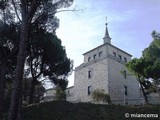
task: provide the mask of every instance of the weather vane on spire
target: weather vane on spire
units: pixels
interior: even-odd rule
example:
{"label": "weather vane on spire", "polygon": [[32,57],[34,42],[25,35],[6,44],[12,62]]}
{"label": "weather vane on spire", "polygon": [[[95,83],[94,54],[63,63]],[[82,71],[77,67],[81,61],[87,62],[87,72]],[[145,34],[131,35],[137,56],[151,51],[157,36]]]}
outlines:
{"label": "weather vane on spire", "polygon": [[106,23],[107,21],[107,17],[105,17]]}
{"label": "weather vane on spire", "polygon": [[107,17],[105,17],[106,23],[107,26]]}

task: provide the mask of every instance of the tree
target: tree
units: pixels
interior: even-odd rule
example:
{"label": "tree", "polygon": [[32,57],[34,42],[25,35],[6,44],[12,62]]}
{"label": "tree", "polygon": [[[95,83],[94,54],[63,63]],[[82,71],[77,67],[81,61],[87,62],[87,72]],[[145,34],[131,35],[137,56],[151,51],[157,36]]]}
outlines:
{"label": "tree", "polygon": [[149,47],[144,50],[141,58],[137,59],[137,58],[132,59],[131,61],[126,64],[127,68],[131,71],[136,75],[141,87],[146,103],[148,103],[148,101],[144,88],[147,89],[151,88],[154,86],[149,83],[148,79],[152,79],[157,82],[160,78],[160,49],[159,44],[160,38],[160,34],[153,31],[152,33],[153,41],[149,46]]}
{"label": "tree", "polygon": [[[29,101],[30,94],[31,84],[32,86],[31,82],[32,84],[32,78],[25,78],[23,82],[23,97],[22,95],[23,99],[22,98],[23,102],[23,105],[28,105]],[[43,97],[45,93],[45,89],[42,84],[38,83],[40,84],[36,85],[34,93],[32,97],[33,97],[34,104],[35,103],[40,103],[41,100],[42,102],[43,98]]]}
{"label": "tree", "polygon": [[17,43],[17,26],[11,23],[9,24],[6,23],[6,25],[4,22],[0,21],[0,117],[2,120],[3,112],[3,107],[5,92],[5,88],[8,77],[13,76],[15,67],[16,60],[17,46],[16,47]]}
{"label": "tree", "polygon": [[92,95],[93,101],[95,101],[97,103],[101,102],[110,104],[111,102],[109,95],[105,93],[103,89],[99,89],[101,90],[98,89],[94,91],[93,91]]}
{"label": "tree", "polygon": [[156,37],[153,35],[154,40],[153,41],[148,48],[147,48],[143,51],[143,55],[142,56],[146,61],[147,63],[148,61],[147,67],[145,69],[145,75],[147,78],[151,78],[156,81],[159,80],[160,76],[160,49],[159,42],[160,44],[159,40],[160,42],[160,37]]}
{"label": "tree", "polygon": [[126,64],[126,66],[130,71],[134,73],[134,74],[137,78],[138,83],[139,82],[143,95],[145,99],[146,104],[148,104],[148,99],[145,92],[144,88],[145,82],[145,78],[144,69],[145,69],[147,64],[143,58],[138,59],[136,58],[133,59]]}
{"label": "tree", "polygon": [[[20,36],[19,49],[18,53],[17,64],[15,74],[16,72],[15,78],[13,82],[13,89],[11,98],[11,102],[8,119],[11,120],[16,120],[17,118],[19,105],[19,101],[21,97],[22,83],[23,76],[23,72],[26,55],[26,50],[28,38],[28,32],[30,24],[36,20],[37,19],[42,18],[46,18],[44,25],[46,26],[50,24],[48,23],[52,23],[52,19],[49,18],[53,18],[55,14],[57,9],[70,6],[73,1],[74,0],[54,0],[56,1],[48,0],[44,0],[46,1],[40,0],[16,0],[18,1],[12,0],[12,4],[13,6],[18,19],[20,20],[21,29]],[[21,9],[18,9],[19,8]]]}
{"label": "tree", "polygon": [[[67,58],[65,49],[61,44],[61,40],[57,38],[57,36],[53,34],[48,32],[44,29],[43,28],[39,28],[37,25],[33,25],[32,29],[30,31],[29,35],[29,39],[27,47],[27,57],[26,62],[28,67],[27,71],[30,75],[30,72],[32,77],[31,87],[30,91],[29,104],[33,103],[33,95],[37,84],[40,84],[40,79],[46,77],[52,79],[54,82],[55,78],[57,80],[60,76],[62,79],[66,79],[65,78],[71,70],[72,69],[71,62],[68,58]],[[59,81],[60,80],[56,81],[59,82]]]}

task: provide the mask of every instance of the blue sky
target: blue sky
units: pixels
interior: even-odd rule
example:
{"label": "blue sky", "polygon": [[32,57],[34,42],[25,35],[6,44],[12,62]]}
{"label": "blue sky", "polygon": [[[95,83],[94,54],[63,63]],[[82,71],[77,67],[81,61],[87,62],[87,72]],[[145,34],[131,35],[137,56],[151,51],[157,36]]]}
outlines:
{"label": "blue sky", "polygon": [[[83,56],[82,54],[93,48],[103,44],[103,39],[105,31],[105,25],[106,21],[105,17],[107,17],[108,28],[111,39],[111,43],[117,47],[133,55],[133,58],[137,57],[138,59],[141,55],[143,50],[148,47],[152,40],[151,33],[154,29],[155,30],[160,33],[160,0],[99,0],[97,3],[97,0],[75,0],[73,4],[69,9],[76,7],[78,9],[83,9],[80,11],[75,13],[73,12],[62,12],[57,14],[57,16],[60,20],[60,26],[56,32],[58,37],[62,40],[62,44],[66,47],[67,54],[70,59],[74,60],[74,68],[82,63],[83,63]],[[73,86],[74,75],[69,77],[69,86]]]}

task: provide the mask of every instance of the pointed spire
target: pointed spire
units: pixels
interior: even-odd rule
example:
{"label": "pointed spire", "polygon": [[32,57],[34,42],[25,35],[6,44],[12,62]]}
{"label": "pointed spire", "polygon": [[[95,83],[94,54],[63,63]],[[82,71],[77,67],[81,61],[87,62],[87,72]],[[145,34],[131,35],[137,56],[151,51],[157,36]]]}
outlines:
{"label": "pointed spire", "polygon": [[103,40],[104,40],[104,44],[107,43],[111,44],[109,43],[111,43],[111,39],[108,32],[107,24],[106,22],[106,27],[105,34]]}

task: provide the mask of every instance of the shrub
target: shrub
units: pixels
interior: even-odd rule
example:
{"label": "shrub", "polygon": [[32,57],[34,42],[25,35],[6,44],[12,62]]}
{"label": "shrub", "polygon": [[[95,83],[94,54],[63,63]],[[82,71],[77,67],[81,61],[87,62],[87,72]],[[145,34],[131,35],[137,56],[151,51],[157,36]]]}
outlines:
{"label": "shrub", "polygon": [[94,91],[93,90],[92,97],[94,102],[98,103],[103,102],[101,103],[106,103],[110,104],[111,103],[110,96],[108,94],[107,95],[103,89],[98,89]]}
{"label": "shrub", "polygon": [[60,87],[56,87],[55,99],[58,100],[66,100],[66,94],[64,90]]}

